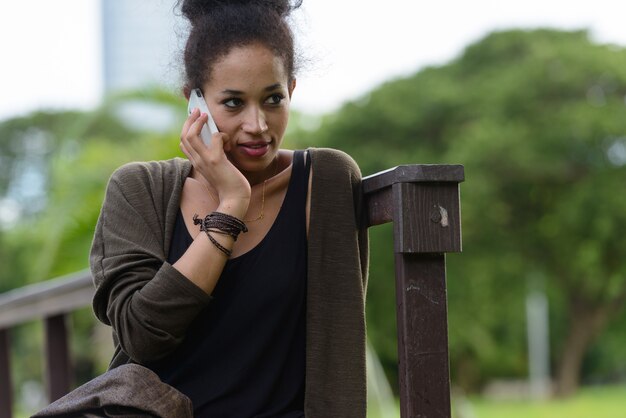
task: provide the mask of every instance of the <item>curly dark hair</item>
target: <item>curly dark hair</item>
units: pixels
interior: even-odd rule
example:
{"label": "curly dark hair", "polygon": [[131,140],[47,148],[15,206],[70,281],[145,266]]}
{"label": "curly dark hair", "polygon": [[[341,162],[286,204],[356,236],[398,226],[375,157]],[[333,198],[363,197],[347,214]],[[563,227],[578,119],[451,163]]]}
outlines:
{"label": "curly dark hair", "polygon": [[204,85],[210,79],[213,63],[230,52],[233,47],[244,46],[257,42],[266,46],[282,59],[290,79],[295,77],[296,60],[293,33],[287,19],[290,13],[301,5],[302,0],[179,0],[177,4],[183,15],[190,23],[190,30],[183,56],[185,73],[184,90]]}

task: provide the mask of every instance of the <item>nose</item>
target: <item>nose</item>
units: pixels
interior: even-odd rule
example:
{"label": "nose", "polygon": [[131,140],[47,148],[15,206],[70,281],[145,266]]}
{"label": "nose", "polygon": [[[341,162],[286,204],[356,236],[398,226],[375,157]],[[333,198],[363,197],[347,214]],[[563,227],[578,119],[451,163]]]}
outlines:
{"label": "nose", "polygon": [[263,111],[259,108],[254,106],[249,108],[244,121],[243,126],[244,131],[251,134],[258,135],[268,130],[267,122]]}

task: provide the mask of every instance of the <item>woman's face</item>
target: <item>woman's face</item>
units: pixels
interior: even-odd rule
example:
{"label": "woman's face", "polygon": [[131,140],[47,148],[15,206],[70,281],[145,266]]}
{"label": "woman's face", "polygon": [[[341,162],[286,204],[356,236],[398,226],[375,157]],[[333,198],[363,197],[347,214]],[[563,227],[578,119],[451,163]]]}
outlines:
{"label": "woman's face", "polygon": [[258,43],[234,48],[212,66],[210,81],[202,86],[206,102],[219,130],[229,135],[229,140],[225,147],[226,154],[232,163],[250,180],[259,177],[263,179],[273,175],[265,172],[276,168],[271,166],[278,153],[288,121],[291,94],[295,85],[295,81],[290,82],[282,60],[266,47]]}

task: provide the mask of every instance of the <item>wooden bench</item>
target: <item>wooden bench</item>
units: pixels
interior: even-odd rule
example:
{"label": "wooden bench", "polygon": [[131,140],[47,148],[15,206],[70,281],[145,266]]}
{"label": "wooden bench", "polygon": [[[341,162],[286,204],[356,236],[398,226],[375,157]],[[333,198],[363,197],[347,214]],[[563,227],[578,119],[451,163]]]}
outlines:
{"label": "wooden bench", "polygon": [[[464,181],[464,168],[459,165],[404,165],[363,178],[363,189],[366,211],[363,222],[366,227],[393,222],[398,336],[400,404],[402,418],[451,417],[448,349],[445,253],[461,251],[461,233],[459,183]],[[9,341],[9,329],[30,320],[43,319],[45,326],[46,387],[49,401],[57,400],[71,389],[71,367],[66,316],[74,310],[90,305],[94,293],[90,272],[85,271],[14,290],[0,295],[0,418],[12,418],[12,398]]]}

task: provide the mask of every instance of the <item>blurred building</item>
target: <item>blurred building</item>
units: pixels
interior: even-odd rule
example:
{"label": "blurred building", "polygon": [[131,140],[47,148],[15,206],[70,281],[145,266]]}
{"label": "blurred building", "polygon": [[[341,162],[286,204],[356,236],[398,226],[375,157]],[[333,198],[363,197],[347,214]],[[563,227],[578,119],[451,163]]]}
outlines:
{"label": "blurred building", "polygon": [[[155,86],[164,87],[176,93],[180,92],[181,57],[183,44],[187,27],[178,10],[174,10],[176,4],[175,0],[101,0],[103,85],[104,95],[118,91],[131,90]],[[166,132],[177,123],[177,117],[186,110],[181,107],[180,112],[173,113],[172,109],[149,101],[131,100],[117,105],[116,112],[119,118],[133,128]]]}
{"label": "blurred building", "polygon": [[112,91],[125,90],[157,84],[175,88],[178,84],[180,70],[179,59],[180,52],[179,42],[185,29],[182,19],[174,14],[175,0],[101,0],[102,34],[102,53],[104,90],[106,94]]}
{"label": "blurred building", "polygon": [[[101,46],[101,92],[105,95],[116,91],[137,89],[153,86],[165,87],[175,92],[179,92],[181,67],[179,58],[186,27],[184,20],[174,12],[175,0],[94,0],[93,5],[99,16],[94,19],[96,25],[100,22]],[[10,164],[0,164],[5,169],[0,180],[7,184],[0,192],[0,230],[10,227],[23,218],[39,212],[46,207],[49,175],[48,167],[51,143],[44,133],[33,129],[17,142],[19,148],[11,159],[10,169],[5,168]],[[145,100],[131,99],[117,104],[115,111],[120,120],[134,128],[157,131],[170,131],[177,128],[181,115],[186,115],[186,105],[176,109]],[[6,157],[0,154],[0,163]]]}

